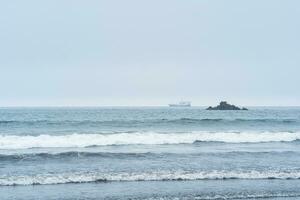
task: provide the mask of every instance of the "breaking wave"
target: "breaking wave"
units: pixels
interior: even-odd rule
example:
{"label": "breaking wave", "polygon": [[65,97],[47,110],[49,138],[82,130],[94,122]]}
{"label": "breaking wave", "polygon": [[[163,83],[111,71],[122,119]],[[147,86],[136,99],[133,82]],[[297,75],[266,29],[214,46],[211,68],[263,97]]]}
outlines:
{"label": "breaking wave", "polygon": [[4,135],[0,136],[0,149],[17,149],[40,148],[52,148],[59,147],[63,148],[80,147],[102,146],[111,145],[152,145],[175,144],[191,144],[197,142],[213,142],[236,143],[249,143],[272,142],[290,142],[300,140],[300,133],[282,132],[266,132],[260,133],[242,132],[240,133],[224,132],[213,133],[205,132],[177,133],[159,133],[151,132],[139,133],[135,133],[100,134],[81,134],[59,135],[20,136],[12,135]]}
{"label": "breaking wave", "polygon": [[245,200],[254,199],[274,199],[281,198],[279,199],[286,198],[295,198],[300,196],[300,194],[298,193],[282,193],[278,192],[270,193],[266,192],[262,193],[256,193],[252,194],[243,192],[245,193],[239,193],[219,194],[209,194],[193,195],[174,197],[170,197],[166,196],[162,197],[154,197],[143,199],[144,200],[238,200],[247,199]]}
{"label": "breaking wave", "polygon": [[41,174],[29,176],[30,175],[18,176],[0,176],[0,186],[34,185],[50,185],[57,184],[80,183],[90,183],[113,182],[120,182],[143,181],[182,181],[205,180],[215,180],[238,179],[284,179],[282,180],[291,179],[300,179],[300,171],[281,171],[277,170],[271,171],[223,171],[216,170],[212,171],[202,171],[198,172],[180,171],[165,171],[143,172],[137,172],[133,173],[125,172],[114,173],[86,172],[65,173],[61,174]]}

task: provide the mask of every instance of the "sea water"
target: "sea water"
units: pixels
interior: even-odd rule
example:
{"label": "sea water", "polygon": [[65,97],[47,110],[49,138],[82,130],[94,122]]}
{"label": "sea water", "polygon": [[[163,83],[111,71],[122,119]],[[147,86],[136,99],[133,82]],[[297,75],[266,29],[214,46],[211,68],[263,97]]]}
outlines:
{"label": "sea water", "polygon": [[151,107],[117,107],[95,108],[0,108],[0,199],[120,199],[162,199],[185,199],[255,199],[259,198],[280,199],[300,199],[300,107],[253,107],[248,111],[207,111],[202,107],[183,108]]}

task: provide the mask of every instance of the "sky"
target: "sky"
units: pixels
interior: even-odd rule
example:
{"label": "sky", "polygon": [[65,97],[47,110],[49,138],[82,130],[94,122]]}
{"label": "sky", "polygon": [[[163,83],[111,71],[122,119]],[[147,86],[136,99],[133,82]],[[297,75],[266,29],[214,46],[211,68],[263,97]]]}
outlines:
{"label": "sky", "polygon": [[12,0],[10,1],[0,1],[0,106],[135,106],[165,105],[182,100],[192,101],[193,105],[213,105],[222,100],[239,105],[260,106],[300,106],[300,0],[250,0],[246,1],[234,0],[153,0],[149,1],[133,0],[25,0]]}

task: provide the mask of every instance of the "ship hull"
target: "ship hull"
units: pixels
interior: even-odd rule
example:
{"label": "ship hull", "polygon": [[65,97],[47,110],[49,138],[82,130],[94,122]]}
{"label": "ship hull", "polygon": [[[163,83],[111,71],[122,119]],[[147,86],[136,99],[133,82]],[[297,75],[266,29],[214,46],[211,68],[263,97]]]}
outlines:
{"label": "ship hull", "polygon": [[169,104],[169,107],[191,107],[191,105],[179,105],[173,104]]}

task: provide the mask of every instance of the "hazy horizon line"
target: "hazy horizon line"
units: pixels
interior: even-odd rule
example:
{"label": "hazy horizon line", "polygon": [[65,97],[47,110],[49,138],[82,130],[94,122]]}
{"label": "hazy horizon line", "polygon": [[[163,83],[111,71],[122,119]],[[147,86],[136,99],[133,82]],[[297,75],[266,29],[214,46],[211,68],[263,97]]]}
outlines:
{"label": "hazy horizon line", "polygon": [[[0,108],[92,108],[111,107],[158,107],[171,108],[167,105],[9,105],[5,106],[0,106]],[[300,107],[300,105],[242,105],[245,107]],[[186,108],[201,107],[205,107],[214,106],[216,105],[193,105],[190,107],[184,107]],[[177,108],[172,108],[175,109],[179,109]],[[236,106],[240,106],[239,104]]]}

